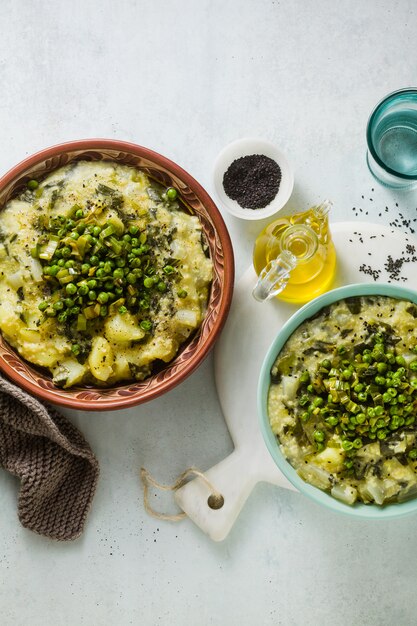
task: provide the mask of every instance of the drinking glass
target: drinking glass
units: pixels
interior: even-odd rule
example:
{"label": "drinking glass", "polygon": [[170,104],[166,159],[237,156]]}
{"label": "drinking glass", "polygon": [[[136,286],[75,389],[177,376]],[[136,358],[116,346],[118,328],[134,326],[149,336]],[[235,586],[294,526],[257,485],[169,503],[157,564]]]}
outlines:
{"label": "drinking glass", "polygon": [[367,125],[367,143],[368,147],[367,158],[368,166],[372,174],[379,182],[388,187],[402,189],[411,189],[417,187],[417,88],[406,88],[389,94],[379,103],[372,112]]}

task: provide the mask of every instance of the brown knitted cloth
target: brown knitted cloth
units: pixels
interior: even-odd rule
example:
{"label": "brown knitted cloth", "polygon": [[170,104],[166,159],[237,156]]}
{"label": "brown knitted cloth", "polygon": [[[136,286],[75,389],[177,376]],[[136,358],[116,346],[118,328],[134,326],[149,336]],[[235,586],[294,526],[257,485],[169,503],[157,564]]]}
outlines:
{"label": "brown knitted cloth", "polygon": [[53,408],[42,403],[6,380],[0,377],[0,466],[18,477],[21,482],[18,500],[18,516],[22,525],[31,530],[52,539],[61,540],[75,539],[82,533],[88,511],[95,492],[99,471],[98,462],[91,449],[79,431],[63,416]]}

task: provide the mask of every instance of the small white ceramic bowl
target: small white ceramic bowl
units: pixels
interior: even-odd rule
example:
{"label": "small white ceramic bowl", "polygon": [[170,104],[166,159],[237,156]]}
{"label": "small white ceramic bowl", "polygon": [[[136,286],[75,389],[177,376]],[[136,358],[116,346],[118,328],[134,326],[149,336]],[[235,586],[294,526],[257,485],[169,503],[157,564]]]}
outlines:
{"label": "small white ceramic bowl", "polygon": [[[243,138],[227,145],[219,154],[216,160],[214,168],[214,185],[216,193],[220,201],[231,214],[237,217],[248,220],[257,220],[269,217],[276,213],[286,204],[290,197],[293,189],[294,181],[294,177],[293,172],[284,154],[270,142],[261,139],[253,138]],[[264,208],[255,209],[243,208],[236,201],[229,198],[225,192],[223,185],[223,178],[225,173],[232,163],[238,158],[256,154],[265,155],[277,162],[281,170],[281,180],[278,192],[274,199]]]}

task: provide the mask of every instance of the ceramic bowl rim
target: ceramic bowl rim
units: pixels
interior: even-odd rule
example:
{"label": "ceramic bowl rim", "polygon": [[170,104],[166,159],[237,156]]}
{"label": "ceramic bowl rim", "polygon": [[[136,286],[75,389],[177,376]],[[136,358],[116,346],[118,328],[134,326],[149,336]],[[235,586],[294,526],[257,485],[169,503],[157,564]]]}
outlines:
{"label": "ceramic bowl rim", "polygon": [[267,411],[267,396],[270,383],[270,370],[277,356],[288,339],[301,324],[324,307],[344,298],[363,295],[384,295],[396,298],[409,300],[417,304],[417,291],[403,286],[383,283],[356,283],[334,289],[314,299],[295,312],[282,327],[269,347],[261,367],[258,384],[257,397],[258,415],[260,428],[265,442],[274,462],[282,473],[298,491],[317,503],[333,511],[358,518],[376,520],[397,518],[417,512],[417,497],[401,503],[392,503],[382,507],[372,504],[357,503],[352,506],[345,504],[323,491],[309,484],[302,479],[286,459],[282,453],[270,426]]}

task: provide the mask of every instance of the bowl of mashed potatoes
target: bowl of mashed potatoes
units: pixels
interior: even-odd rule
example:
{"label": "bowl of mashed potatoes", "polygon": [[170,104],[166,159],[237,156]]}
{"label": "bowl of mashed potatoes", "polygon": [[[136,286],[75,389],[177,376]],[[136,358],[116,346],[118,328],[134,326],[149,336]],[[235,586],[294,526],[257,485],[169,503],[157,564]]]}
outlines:
{"label": "bowl of mashed potatoes", "polygon": [[258,390],[258,405],[262,434],[276,465],[300,492],[333,510],[365,518],[391,518],[417,511],[417,292],[398,285],[358,284],[335,289],[317,298],[297,311],[282,328],[269,350],[262,367]]}
{"label": "bowl of mashed potatoes", "polygon": [[127,407],[152,399],[179,383],[197,367],[213,345],[225,321],[231,301],[234,271],[232,246],[224,223],[213,201],[199,184],[179,166],[151,150],[129,143],[110,140],[84,140],[58,145],[39,152],[10,170],[0,181],[0,368],[7,376],[27,390],[49,401],[74,408],[100,410]]}

